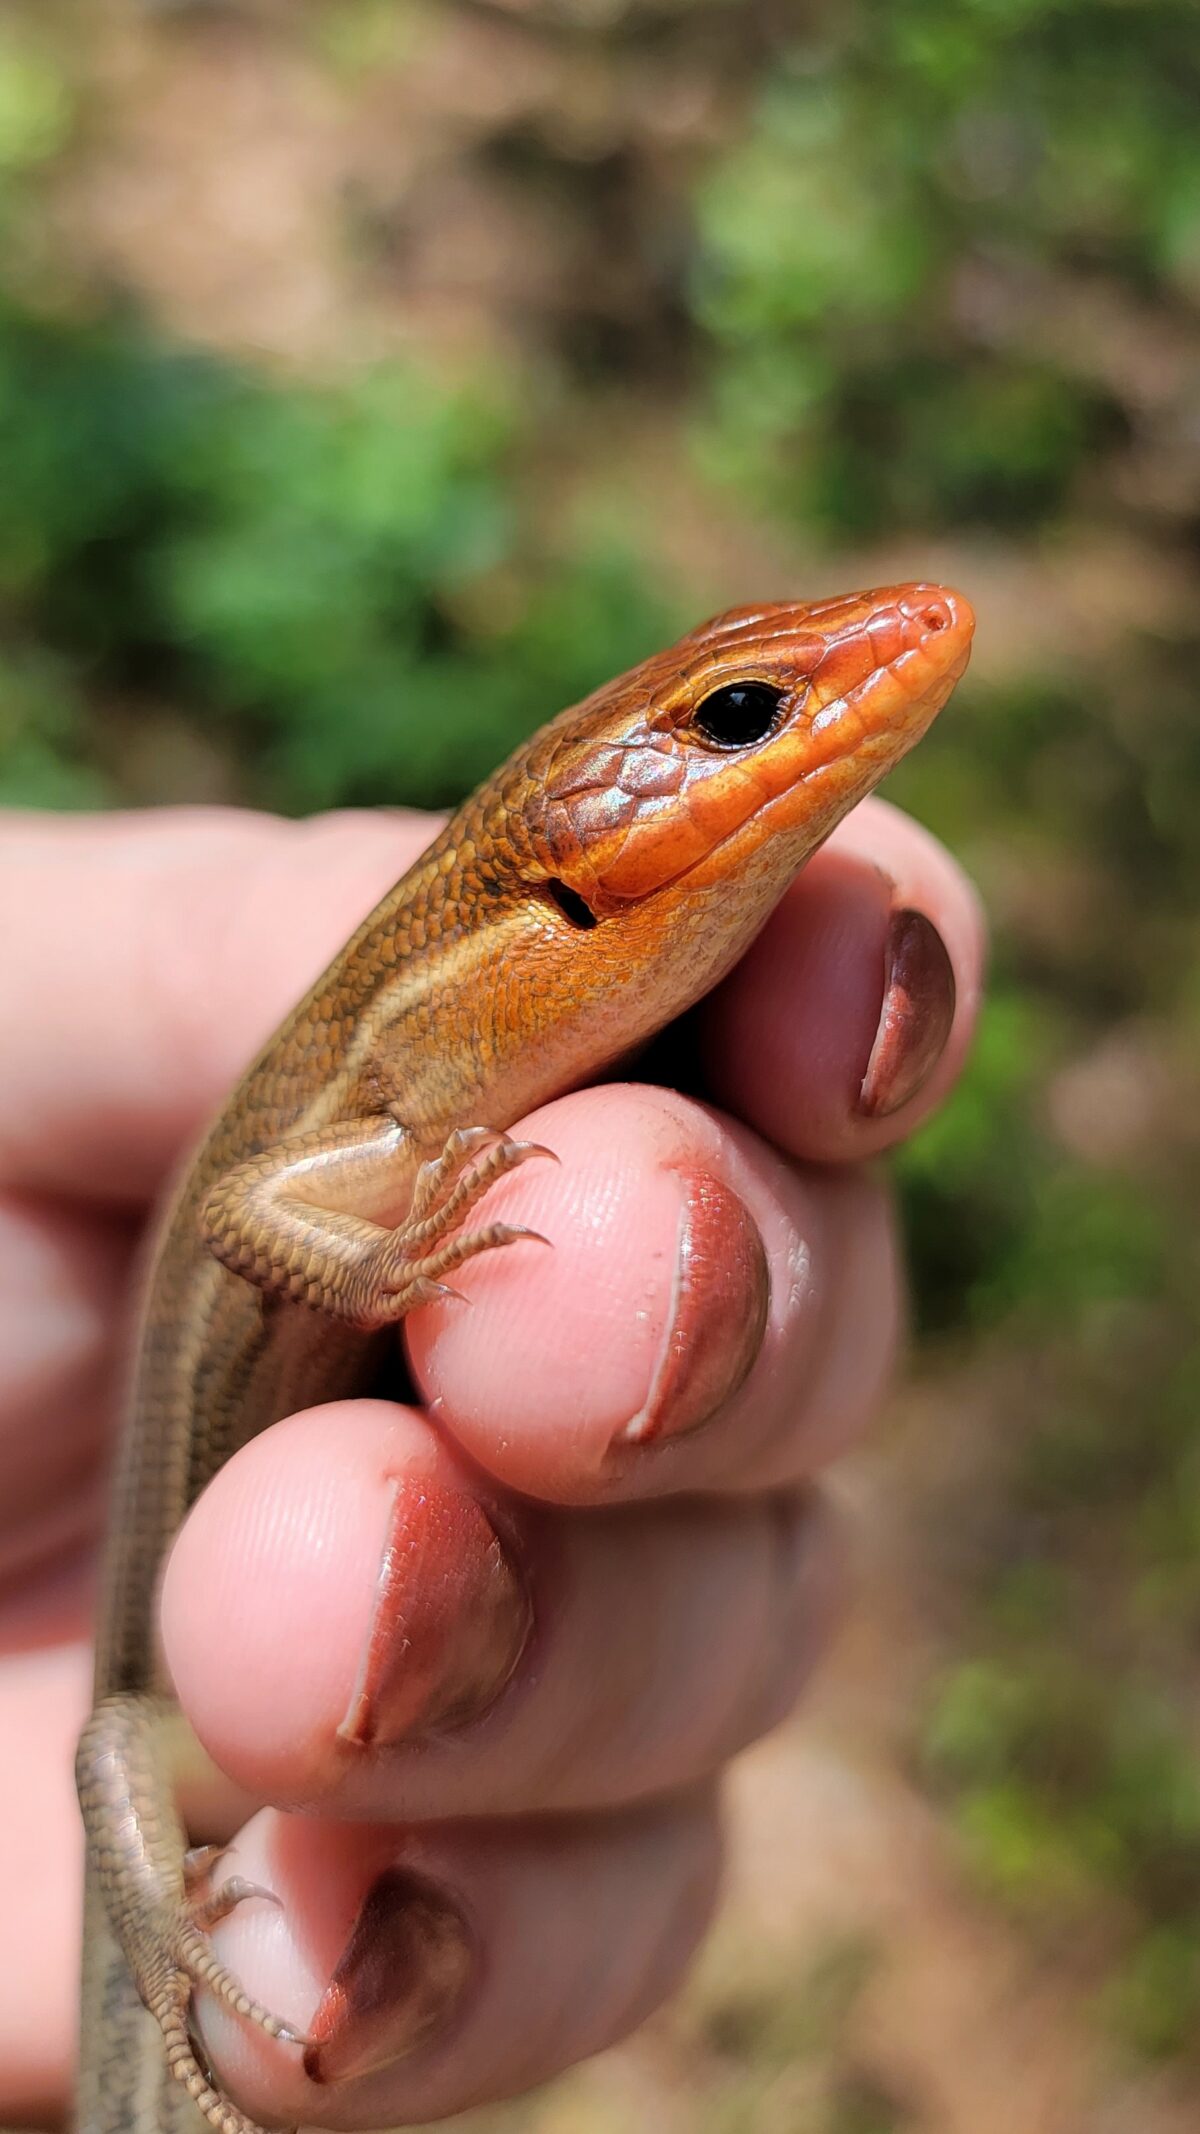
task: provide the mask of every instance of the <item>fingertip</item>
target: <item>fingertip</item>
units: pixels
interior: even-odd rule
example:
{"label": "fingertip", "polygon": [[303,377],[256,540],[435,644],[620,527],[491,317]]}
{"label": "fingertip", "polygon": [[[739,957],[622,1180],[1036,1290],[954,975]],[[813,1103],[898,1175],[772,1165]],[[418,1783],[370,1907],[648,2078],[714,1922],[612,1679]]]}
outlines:
{"label": "fingertip", "polygon": [[218,1929],[222,1956],[274,2006],[314,2011],[306,2027],[314,2041],[301,2061],[208,1999],[201,2010],[208,2054],[246,2110],[289,2112],[304,2124],[365,2128],[422,2123],[523,2092],[626,2035],[677,1985],[711,1916],[719,1867],[719,1835],[711,1788],[702,1785],[686,1794],[608,1815],[465,1823],[409,1829],[260,1814],[238,1836],[238,1856],[284,1894],[284,1912],[246,1907]]}
{"label": "fingertip", "polygon": [[822,1162],[862,1160],[901,1139],[940,1102],[962,1069],[978,1015],[986,933],[977,893],[957,863],[933,835],[884,802],[871,801],[854,813],[806,869],[749,953],[701,1013],[708,1082],[716,1098],[791,1153]]}
{"label": "fingertip", "polygon": [[227,1776],[258,1797],[284,1802],[326,1794],[364,1749],[475,1715],[493,1701],[513,1670],[529,1630],[529,1598],[479,1489],[419,1414],[389,1402],[338,1402],[296,1415],[249,1442],[218,1474],[190,1514],[166,1565],[161,1612],[163,1643],[180,1700],[199,1739]]}
{"label": "fingertip", "polygon": [[635,1085],[606,1085],[558,1100],[537,1116],[537,1130],[554,1136],[562,1166],[526,1169],[491,1189],[487,1212],[518,1210],[554,1248],[530,1258],[523,1247],[474,1259],[459,1277],[477,1307],[467,1314],[431,1308],[413,1313],[406,1329],[412,1366],[432,1412],[456,1443],[507,1486],[539,1499],[567,1502],[607,1500],[622,1494],[636,1468],[645,1474],[649,1440],[657,1452],[690,1437],[744,1381],[761,1345],[767,1315],[769,1268],[757,1222],[724,1172],[736,1164],[728,1134],[708,1112],[671,1092]]}

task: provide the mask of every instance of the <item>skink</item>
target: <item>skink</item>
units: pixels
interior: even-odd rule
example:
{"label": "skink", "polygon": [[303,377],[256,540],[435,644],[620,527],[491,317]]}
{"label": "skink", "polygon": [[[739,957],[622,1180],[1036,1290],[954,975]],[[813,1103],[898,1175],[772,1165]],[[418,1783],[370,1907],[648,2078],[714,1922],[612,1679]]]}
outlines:
{"label": "skink", "polygon": [[155,1650],[155,1589],[165,1553],[194,1498],[240,1445],[296,1407],[370,1388],[392,1329],[414,1308],[436,1299],[464,1260],[521,1241],[524,1231],[474,1214],[490,1183],[537,1152],[507,1132],[526,1112],[604,1070],[700,997],[742,953],[795,873],[838,822],[925,732],[967,663],[974,618],[960,594],[920,583],[823,601],[739,609],[718,617],[552,721],[470,798],[357,932],[263,1050],[224,1106],[164,1215],[154,1248],[116,1477],[96,1655],[94,1705],[76,1765],[88,1858],[79,2129],[97,2134],[259,2134],[203,2067],[190,2025],[194,1994],[212,1991],[277,2037],[298,2035],[250,1998],[217,1960],[207,1930],[238,1897],[238,1883],[211,1887],[205,1849],[189,1856],[172,1783],[179,1720]]}

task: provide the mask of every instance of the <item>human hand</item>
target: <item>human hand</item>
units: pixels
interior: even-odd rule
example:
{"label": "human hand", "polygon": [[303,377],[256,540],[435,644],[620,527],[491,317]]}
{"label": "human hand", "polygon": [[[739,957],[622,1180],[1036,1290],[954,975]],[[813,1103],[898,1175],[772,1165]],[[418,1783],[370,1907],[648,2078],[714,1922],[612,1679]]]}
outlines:
{"label": "human hand", "polygon": [[[947,1090],[966,1051],[979,988],[982,931],[971,892],[940,846],[882,802],[866,802],[812,862],[741,965],[691,1024],[692,1075],[719,1110],[652,1085],[602,1085],[543,1107],[520,1131],[555,1148],[561,1165],[530,1165],[494,1188],[486,1207],[554,1240],[470,1263],[454,1279],[471,1301],[415,1313],[405,1332],[422,1406],[340,1401],[269,1429],[223,1469],[185,1524],[163,1586],[162,1637],[185,1712],[223,1773],[263,1808],[238,1835],[236,1872],[278,1891],[281,1908],[245,1904],[216,1931],[222,1955],[260,1999],[318,2036],[316,2088],[296,2052],[248,2031],[201,1995],[197,2012],[221,2079],[251,2112],[351,2128],[425,2119],[527,2087],[625,2033],[672,1988],[707,1923],[717,1869],[715,1783],[726,1760],[790,1709],[827,1631],[837,1587],[837,1535],[810,1478],[857,1435],[883,1396],[901,1308],[887,1198],[862,1162],[912,1129]],[[135,1240],[149,1204],[257,1044],[430,834],[420,818],[374,815],[291,825],[215,810],[100,819],[8,818],[0,863],[6,1069],[0,1099],[0,1302],[6,1363],[0,1400],[0,1923],[0,2118],[62,2111],[72,2056],[81,1855],[70,1762],[87,1701],[86,1614]],[[382,1555],[389,1549],[407,1631],[369,1755],[338,1739],[373,1622]],[[238,1820],[236,1793],[206,1803],[213,1823]],[[891,918],[893,982],[876,1037]]]}

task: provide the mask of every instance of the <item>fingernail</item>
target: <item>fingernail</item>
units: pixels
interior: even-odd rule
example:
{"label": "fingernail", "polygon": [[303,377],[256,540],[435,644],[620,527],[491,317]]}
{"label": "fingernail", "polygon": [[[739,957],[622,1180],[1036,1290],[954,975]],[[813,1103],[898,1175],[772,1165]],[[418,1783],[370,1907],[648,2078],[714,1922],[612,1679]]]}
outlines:
{"label": "fingernail", "polygon": [[942,937],[931,921],[921,912],[903,907],[891,915],[885,953],[884,988],[880,1019],[857,1102],[858,1112],[868,1118],[889,1116],[906,1104],[924,1085],[945,1048],[954,1019],[956,992],[953,968]]}
{"label": "fingernail", "polygon": [[532,1609],[527,1589],[487,1514],[473,1498],[435,1484],[404,1479],[396,1483],[378,1572],[369,1630],[349,1707],[338,1731],[341,1739],[361,1745],[388,1744],[459,1725],[481,1713],[495,1700],[516,1669],[532,1624]]}
{"label": "fingernail", "polygon": [[682,1203],[669,1321],[646,1402],[614,1442],[638,1444],[694,1430],[742,1385],[760,1350],[769,1306],[769,1268],[761,1235],[743,1200],[720,1180],[702,1171],[679,1171]]}
{"label": "fingernail", "polygon": [[325,2084],[373,2073],[409,2055],[445,2022],[463,1993],[475,1959],[472,1938],[462,1913],[443,1893],[409,1870],[395,1867],[380,1875],[367,1893],[346,1946],[309,2027],[302,2065],[312,2081]]}

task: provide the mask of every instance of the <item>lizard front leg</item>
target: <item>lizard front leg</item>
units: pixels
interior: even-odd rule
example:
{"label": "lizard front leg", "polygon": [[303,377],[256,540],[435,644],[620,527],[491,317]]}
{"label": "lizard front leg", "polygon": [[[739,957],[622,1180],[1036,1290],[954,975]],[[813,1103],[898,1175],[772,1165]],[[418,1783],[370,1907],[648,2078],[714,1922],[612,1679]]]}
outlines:
{"label": "lizard front leg", "polygon": [[460,1227],[493,1182],[533,1156],[552,1154],[537,1144],[515,1141],[478,1126],[452,1132],[439,1156],[421,1163],[409,1130],[387,1115],[335,1124],[288,1138],[228,1171],[207,1193],[200,1216],[205,1239],[220,1262],[269,1294],[312,1305],[364,1330],[379,1330],[447,1291],[443,1277],[474,1256],[539,1234],[519,1226],[496,1222],[470,1232]]}

